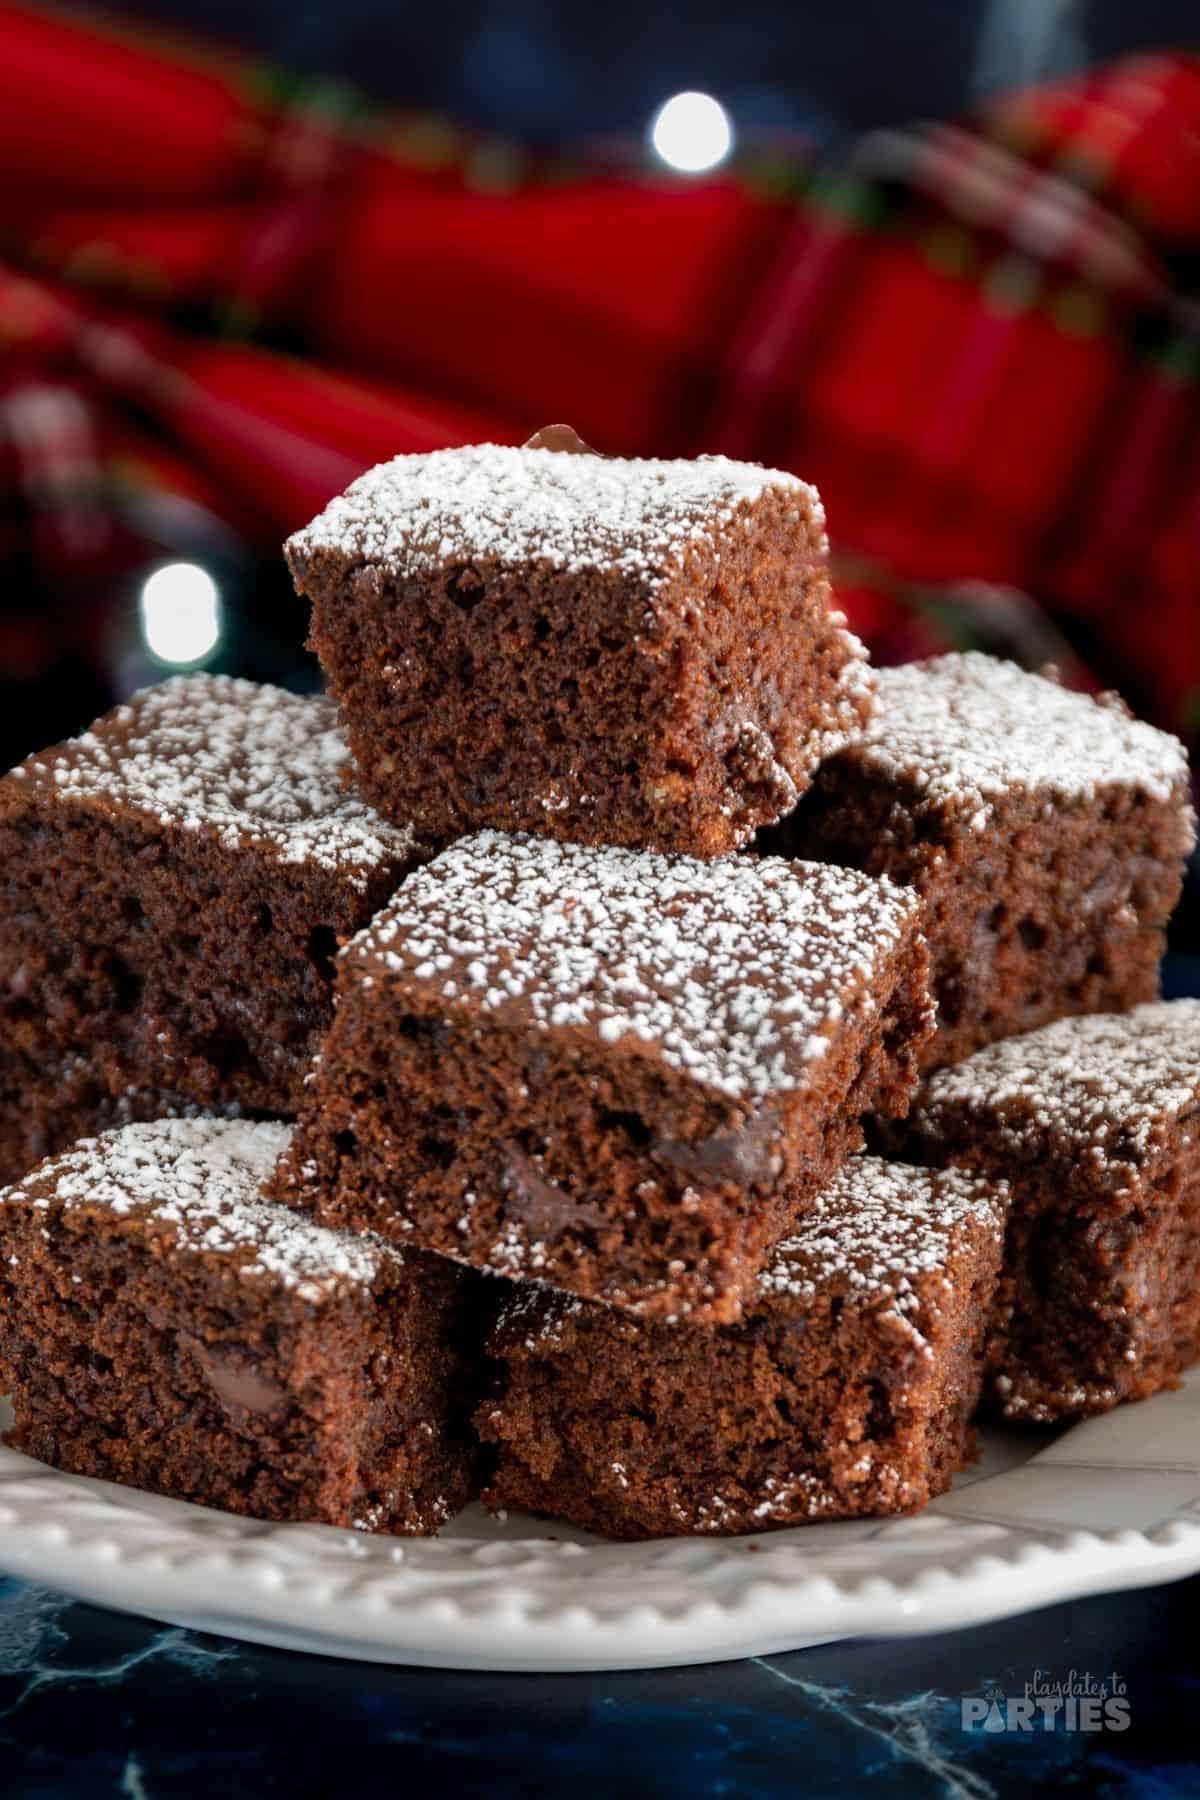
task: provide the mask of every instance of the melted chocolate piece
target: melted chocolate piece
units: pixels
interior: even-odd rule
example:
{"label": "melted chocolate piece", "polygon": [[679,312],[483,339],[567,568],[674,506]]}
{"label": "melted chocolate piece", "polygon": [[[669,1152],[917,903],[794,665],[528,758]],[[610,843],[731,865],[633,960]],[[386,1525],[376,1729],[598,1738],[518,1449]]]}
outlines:
{"label": "melted chocolate piece", "polygon": [[207,1381],[226,1412],[265,1415],[279,1410],[287,1398],[285,1391],[277,1382],[261,1373],[246,1356],[218,1350],[192,1339],[191,1347]]}
{"label": "melted chocolate piece", "polygon": [[521,447],[527,449],[534,449],[571,454],[595,455],[599,454],[588,444],[567,424],[557,423],[540,428]]}
{"label": "melted chocolate piece", "polygon": [[652,1153],[656,1159],[703,1182],[707,1178],[722,1182],[750,1183],[773,1177],[779,1173],[781,1160],[778,1144],[780,1129],[778,1121],[772,1113],[764,1112],[739,1130],[721,1130],[695,1143],[659,1137],[653,1141]]}
{"label": "melted chocolate piece", "polygon": [[601,1229],[606,1222],[602,1210],[594,1204],[577,1201],[541,1175],[527,1156],[514,1145],[504,1145],[506,1161],[502,1181],[510,1196],[505,1203],[504,1217],[527,1228],[532,1240],[554,1242],[569,1232]]}

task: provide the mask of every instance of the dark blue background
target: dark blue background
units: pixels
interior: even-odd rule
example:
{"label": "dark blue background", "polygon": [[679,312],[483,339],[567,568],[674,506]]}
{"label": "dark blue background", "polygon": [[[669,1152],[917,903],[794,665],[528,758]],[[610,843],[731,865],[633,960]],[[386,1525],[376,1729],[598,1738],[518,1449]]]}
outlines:
{"label": "dark blue background", "polygon": [[304,74],[348,80],[382,102],[432,111],[525,141],[548,144],[640,134],[655,107],[674,91],[695,86],[717,93],[743,133],[785,131],[825,145],[873,125],[952,114],[1000,89],[1041,77],[1065,74],[1126,52],[1200,42],[1195,0],[905,0],[738,0],[552,0],[292,0],[125,0],[118,9],[189,27],[249,47]]}

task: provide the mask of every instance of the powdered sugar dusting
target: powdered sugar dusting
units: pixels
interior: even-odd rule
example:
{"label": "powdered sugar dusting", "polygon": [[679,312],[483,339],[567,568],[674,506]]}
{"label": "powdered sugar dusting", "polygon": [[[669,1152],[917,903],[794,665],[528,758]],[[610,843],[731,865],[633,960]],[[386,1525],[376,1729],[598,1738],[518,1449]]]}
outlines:
{"label": "powdered sugar dusting", "polygon": [[104,1207],[119,1216],[139,1212],[171,1226],[181,1249],[230,1256],[244,1277],[269,1277],[314,1303],[345,1286],[369,1284],[394,1252],[370,1238],[331,1230],[262,1197],[259,1190],[290,1141],[292,1127],[279,1123],[197,1118],[129,1125],[78,1144],[0,1195],[0,1205]]}
{"label": "powdered sugar dusting", "polygon": [[69,800],[107,799],[187,830],[213,830],[230,849],[253,843],[286,863],[303,863],[336,870],[360,886],[372,870],[413,857],[418,850],[411,830],[387,823],[342,783],[346,752],[333,702],[229,677],[202,674],[172,678],[139,693],[79,738],[26,760],[10,777],[49,789]]}
{"label": "powdered sugar dusting", "polygon": [[738,507],[757,500],[769,486],[794,494],[798,516],[810,516],[823,539],[824,516],[816,490],[790,474],[716,456],[687,460],[625,459],[484,444],[426,454],[400,456],[367,472],[284,547],[297,575],[313,552],[328,549],[402,572],[423,570],[446,562],[493,558],[510,565],[538,562],[574,572],[606,566],[641,576],[650,586],[675,569],[688,543],[711,535],[717,525],[728,525]]}
{"label": "powdered sugar dusting", "polygon": [[485,832],[461,841],[411,878],[343,954],[362,984],[393,977],[425,990],[439,1011],[489,1015],[542,1030],[580,1028],[609,1046],[633,1039],[654,1047],[668,1066],[723,1094],[752,1101],[805,1086],[845,1015],[872,1006],[871,990],[883,960],[918,923],[918,904],[911,894],[855,871],[770,858],[733,857],[708,861]]}
{"label": "powdered sugar dusting", "polygon": [[760,1280],[758,1310],[783,1299],[811,1302],[819,1289],[835,1284],[853,1299],[890,1302],[892,1310],[903,1316],[917,1307],[919,1283],[945,1270],[957,1237],[974,1225],[998,1239],[1007,1211],[1006,1187],[952,1170],[929,1171],[864,1155],[849,1160],[815,1201],[797,1232],[779,1244]]}
{"label": "powdered sugar dusting", "polygon": [[1185,748],[1176,738],[1132,717],[1115,695],[1097,701],[1001,659],[972,651],[877,671],[878,711],[849,754],[890,779],[901,778],[916,786],[926,807],[965,815],[980,828],[986,823],[992,802],[1017,787],[1073,798],[1091,798],[1103,784],[1126,784],[1164,802],[1186,795],[1187,767]]}
{"label": "powdered sugar dusting", "polygon": [[937,1138],[947,1117],[964,1112],[1000,1122],[1004,1143],[1021,1152],[1038,1148],[1050,1134],[1067,1142],[1075,1156],[1096,1165],[1124,1165],[1141,1157],[1164,1125],[1200,1104],[1200,999],[1143,1004],[1124,1014],[1097,1014],[1063,1019],[1030,1033],[990,1045],[961,1063],[931,1076],[912,1116],[911,1127],[919,1136]]}

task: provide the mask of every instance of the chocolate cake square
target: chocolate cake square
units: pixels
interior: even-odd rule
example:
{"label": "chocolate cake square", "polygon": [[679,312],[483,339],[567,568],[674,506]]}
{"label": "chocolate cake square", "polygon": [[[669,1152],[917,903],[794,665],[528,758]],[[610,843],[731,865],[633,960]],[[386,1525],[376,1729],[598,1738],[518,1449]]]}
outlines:
{"label": "chocolate cake square", "polygon": [[902,1136],[907,1152],[924,1163],[955,1165],[1010,1181],[1013,1197],[1006,1253],[988,1349],[987,1398],[1009,1418],[1042,1421],[1097,1413],[1174,1384],[1183,1368],[1200,1357],[1200,1001],[1140,1005],[1128,1013],[1067,1019],[988,1048],[930,1078]]}
{"label": "chocolate cake square", "polygon": [[312,601],[311,640],[342,707],[363,793],[385,814],[439,843],[480,827],[525,830],[565,840],[712,855],[746,844],[758,827],[787,813],[821,761],[858,732],[871,711],[871,679],[864,652],[831,607],[824,517],[816,490],[789,474],[715,457],[676,461],[628,460],[544,449],[480,445],[394,459],[363,476],[285,547],[297,588]]}
{"label": "chocolate cake square", "polygon": [[[19,1178],[47,1156],[78,1141],[128,1123],[175,1117],[196,1117],[206,1110],[167,1088],[128,1086],[114,1096],[88,1057],[51,1052],[40,1058],[0,1042],[0,1187]],[[239,1116],[240,1108],[231,1104],[220,1116]]]}
{"label": "chocolate cake square", "polygon": [[476,1453],[469,1428],[483,1328],[475,1323],[470,1276],[441,1259],[402,1254],[366,1237],[333,1233],[262,1199],[258,1189],[289,1138],[283,1123],[196,1119],[134,1125],[79,1144],[0,1194],[0,1388],[10,1388],[16,1420],[7,1441],[30,1456],[64,1469],[263,1519],[312,1521],[399,1533],[431,1533],[465,1502],[471,1487]]}
{"label": "chocolate cake square", "polygon": [[984,1045],[1067,1015],[1124,1008],[1156,997],[1167,922],[1180,896],[1184,862],[1196,837],[1184,748],[1175,738],[1133,718],[1115,695],[1092,699],[998,659],[970,652],[878,672],[879,711],[860,740],[828,761],[796,814],[759,841],[768,852],[831,860],[910,883],[924,899],[940,1024],[925,1053],[926,1068],[955,1062]]}
{"label": "chocolate cake square", "polygon": [[332,702],[219,676],[195,675],[164,681],[106,715],[83,736],[31,757],[0,781],[0,1134],[9,1179],[66,1143],[123,1117],[158,1116],[182,1106],[291,1114],[299,1105],[305,1071],[332,1014],[332,960],[339,943],[366,923],[422,854],[411,831],[385,822],[343,784],[346,755]]}
{"label": "chocolate cake square", "polygon": [[869,1109],[902,1113],[913,1088],[917,1050],[933,1024],[915,897],[855,872],[744,856],[708,861],[483,832],[454,846],[416,874],[339,959],[336,1019],[309,1089],[295,1141],[271,1191],[332,1224],[376,1231],[513,1277],[532,1277],[650,1314],[736,1318],[770,1249],[861,1138],[859,1116]]}
{"label": "chocolate cake square", "polygon": [[476,1426],[500,1451],[486,1502],[493,1508],[525,1508],[616,1538],[750,1532],[813,1521],[910,1511],[945,1489],[971,1449],[970,1420],[980,1391],[984,1331],[1001,1255],[1006,1195],[978,1178],[917,1170],[862,1156],[846,1163],[790,1238],[778,1246],[741,1323],[715,1328],[649,1322],[531,1285],[512,1291],[488,1346],[502,1367],[497,1393],[480,1406]]}

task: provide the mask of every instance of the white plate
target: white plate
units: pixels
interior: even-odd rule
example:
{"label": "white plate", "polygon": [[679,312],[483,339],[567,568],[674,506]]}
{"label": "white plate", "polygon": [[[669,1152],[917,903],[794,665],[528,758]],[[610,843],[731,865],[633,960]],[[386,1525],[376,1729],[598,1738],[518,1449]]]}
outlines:
{"label": "white plate", "polygon": [[1048,1437],[1030,1432],[988,1431],[983,1461],[960,1478],[952,1493],[912,1519],[822,1524],[741,1538],[690,1538],[620,1546],[514,1515],[501,1525],[473,1506],[437,1539],[392,1539],[319,1527],[266,1525],[58,1472],[0,1448],[0,1569],[95,1603],[257,1642],[366,1660],[483,1670],[595,1670],[685,1664],[776,1652],[849,1635],[906,1633],[967,1626],[1087,1593],[1154,1583],[1200,1570],[1200,1369],[1185,1388]]}

